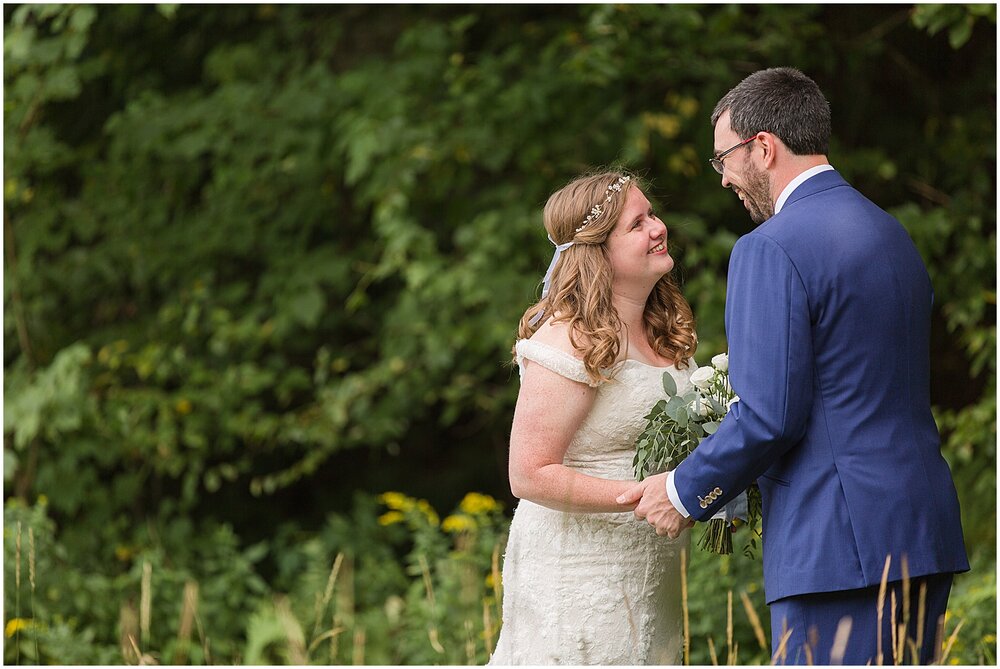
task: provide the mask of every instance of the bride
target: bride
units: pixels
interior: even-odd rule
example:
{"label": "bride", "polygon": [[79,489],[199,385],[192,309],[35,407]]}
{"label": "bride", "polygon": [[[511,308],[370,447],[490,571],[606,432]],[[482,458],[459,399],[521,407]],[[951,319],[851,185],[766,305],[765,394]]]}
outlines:
{"label": "bride", "polygon": [[644,426],[643,415],[663,395],[661,375],[669,371],[680,393],[687,392],[697,343],[692,312],[670,274],[674,263],[667,250],[667,230],[630,174],[606,172],[577,178],[550,197],[544,208],[544,225],[556,249],[544,282],[542,298],[523,315],[513,353],[522,374],[511,434],[509,472],[512,493],[521,500],[513,518],[503,566],[503,618],[501,634],[490,664],[678,664],[682,655],[680,552],[688,547],[688,533],[673,541],[662,536],[614,500],[633,485],[634,440]]}

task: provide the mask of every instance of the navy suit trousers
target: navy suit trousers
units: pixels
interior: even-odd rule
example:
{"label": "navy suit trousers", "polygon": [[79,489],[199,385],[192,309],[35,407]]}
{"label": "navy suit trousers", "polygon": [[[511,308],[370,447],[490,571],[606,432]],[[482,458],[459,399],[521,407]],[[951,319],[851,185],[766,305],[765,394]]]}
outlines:
{"label": "navy suit trousers", "polygon": [[[878,599],[879,587],[792,596],[775,601],[770,606],[772,629],[772,653],[777,653],[783,636],[790,631],[784,650],[776,659],[776,664],[808,664],[887,665],[894,664],[892,623],[899,627],[904,621],[904,596],[902,580],[887,584],[881,626],[882,662],[878,662]],[[920,664],[930,664],[940,646],[939,624],[941,629],[953,578],[951,572],[910,579],[910,587],[907,638],[903,646],[902,664],[913,663],[912,643],[920,639]],[[846,646],[835,648],[838,625],[846,616],[851,618],[850,634],[846,638]],[[925,605],[922,630],[918,628],[921,587],[926,587]],[[892,612],[893,596],[894,592],[895,618]]]}

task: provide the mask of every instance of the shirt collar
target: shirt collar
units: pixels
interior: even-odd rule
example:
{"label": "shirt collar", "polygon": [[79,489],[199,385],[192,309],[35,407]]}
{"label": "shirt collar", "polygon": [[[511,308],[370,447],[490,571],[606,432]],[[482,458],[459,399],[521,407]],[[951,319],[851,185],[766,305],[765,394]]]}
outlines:
{"label": "shirt collar", "polygon": [[775,204],[774,210],[774,214],[779,213],[787,200],[796,188],[810,178],[820,173],[835,169],[829,164],[823,164],[811,168],[801,173],[788,183],[779,196]]}

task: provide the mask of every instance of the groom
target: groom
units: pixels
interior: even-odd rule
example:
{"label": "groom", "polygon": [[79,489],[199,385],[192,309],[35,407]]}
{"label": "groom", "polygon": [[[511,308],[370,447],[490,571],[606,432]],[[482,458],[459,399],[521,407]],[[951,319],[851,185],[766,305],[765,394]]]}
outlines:
{"label": "groom", "polygon": [[[714,435],[708,438],[674,471],[647,479],[618,499],[620,503],[639,503],[634,513],[673,538],[696,520],[706,520],[756,479],[762,492],[765,590],[772,618],[772,650],[787,662],[829,664],[831,660],[860,665],[893,662],[891,621],[908,623],[907,637],[920,645],[921,662],[933,660],[939,620],[946,608],[953,573],[968,570],[957,497],[930,408],[929,333],[933,294],[928,274],[913,243],[898,222],[851,187],[829,164],[830,106],[815,83],[796,69],[774,68],[751,74],[721,99],[713,113],[715,157],[709,161],[759,226],[734,245],[729,268],[726,319],[732,387],[740,398]],[[887,562],[889,584],[879,614],[879,592]],[[913,659],[907,643],[905,661]]]}

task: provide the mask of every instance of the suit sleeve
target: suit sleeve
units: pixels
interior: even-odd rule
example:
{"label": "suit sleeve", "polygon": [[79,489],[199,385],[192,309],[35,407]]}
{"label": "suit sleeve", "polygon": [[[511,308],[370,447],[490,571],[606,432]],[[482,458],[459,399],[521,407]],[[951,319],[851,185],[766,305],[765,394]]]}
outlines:
{"label": "suit sleeve", "polygon": [[799,273],[779,244],[766,236],[752,233],[741,238],[732,252],[728,277],[726,311],[730,381],[740,400],[735,403],[715,434],[703,441],[675,471],[673,482],[684,506],[696,520],[706,520],[742,491],[804,436],[812,405],[813,385],[813,360],[811,322],[807,296]]}

